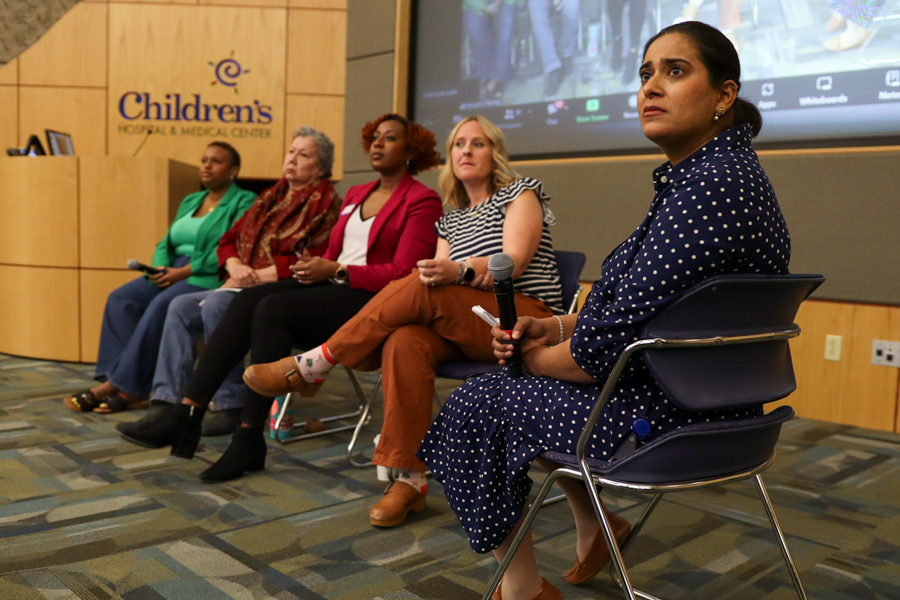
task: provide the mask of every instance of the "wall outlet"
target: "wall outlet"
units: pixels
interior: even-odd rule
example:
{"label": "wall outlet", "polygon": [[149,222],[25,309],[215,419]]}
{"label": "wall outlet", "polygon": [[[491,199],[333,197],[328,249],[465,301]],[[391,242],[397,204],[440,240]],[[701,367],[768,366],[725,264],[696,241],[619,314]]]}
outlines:
{"label": "wall outlet", "polygon": [[900,367],[900,341],[873,340],[872,353],[872,364],[875,365],[893,367]]}
{"label": "wall outlet", "polygon": [[824,360],[826,360],[839,362],[841,360],[842,344],[842,336],[834,335],[826,335],[825,350]]}

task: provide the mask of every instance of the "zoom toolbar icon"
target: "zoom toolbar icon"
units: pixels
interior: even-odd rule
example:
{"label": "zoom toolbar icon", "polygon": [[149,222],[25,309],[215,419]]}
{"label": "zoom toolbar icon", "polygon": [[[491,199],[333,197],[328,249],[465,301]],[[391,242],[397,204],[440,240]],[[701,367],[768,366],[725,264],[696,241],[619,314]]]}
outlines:
{"label": "zoom toolbar icon", "polygon": [[766,97],[773,96],[775,92],[775,84],[770,82],[771,83],[763,83],[761,89],[761,96]]}
{"label": "zoom toolbar icon", "polygon": [[886,73],[885,80],[885,84],[890,87],[900,87],[900,70],[891,70]]}

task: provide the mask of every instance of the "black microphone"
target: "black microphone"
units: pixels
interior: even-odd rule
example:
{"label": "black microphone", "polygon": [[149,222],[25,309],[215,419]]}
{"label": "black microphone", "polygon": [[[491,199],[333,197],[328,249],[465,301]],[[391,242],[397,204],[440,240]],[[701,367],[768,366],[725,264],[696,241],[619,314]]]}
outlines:
{"label": "black microphone", "polygon": [[[511,332],[517,320],[517,311],[515,303],[515,295],[512,277],[514,269],[514,262],[508,254],[500,253],[491,256],[488,263],[488,270],[493,277],[500,321],[500,327],[504,330]],[[523,376],[521,352],[518,341],[511,341],[514,347],[512,357],[506,359],[510,376],[515,378]]]}
{"label": "black microphone", "polygon": [[129,259],[127,263],[127,268],[131,270],[143,271],[144,272],[151,275],[154,275],[165,272],[165,270],[160,270],[143,264],[134,259]]}

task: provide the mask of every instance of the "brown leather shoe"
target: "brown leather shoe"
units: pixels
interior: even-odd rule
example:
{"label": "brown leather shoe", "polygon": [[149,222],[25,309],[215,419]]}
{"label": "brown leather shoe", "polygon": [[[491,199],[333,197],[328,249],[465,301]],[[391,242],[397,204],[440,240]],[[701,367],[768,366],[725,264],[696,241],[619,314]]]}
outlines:
{"label": "brown leather shoe", "polygon": [[420,512],[426,508],[426,494],[422,494],[412,486],[398,481],[393,483],[385,492],[383,497],[370,509],[370,523],[375,526],[382,527],[394,527],[404,522],[410,510]]}
{"label": "brown leather shoe", "polygon": [[[538,592],[531,600],[562,600],[562,595],[561,591],[553,586],[544,578],[542,578],[542,585]],[[502,580],[501,581],[491,598],[494,600],[502,600],[501,590]]]}
{"label": "brown leather shoe", "polygon": [[[601,528],[597,532],[593,541],[588,555],[583,564],[576,555],[574,566],[565,573],[564,577],[569,584],[578,585],[584,583],[592,578],[610,562],[610,553]],[[618,527],[613,523],[613,533],[617,542],[621,546],[631,530],[631,524],[623,519],[619,522]]]}
{"label": "brown leather shoe", "polygon": [[250,365],[243,374],[243,381],[254,391],[264,396],[271,397],[277,397],[293,392],[305,397],[314,396],[322,383],[309,383],[300,374],[295,357],[289,356],[272,363]]}

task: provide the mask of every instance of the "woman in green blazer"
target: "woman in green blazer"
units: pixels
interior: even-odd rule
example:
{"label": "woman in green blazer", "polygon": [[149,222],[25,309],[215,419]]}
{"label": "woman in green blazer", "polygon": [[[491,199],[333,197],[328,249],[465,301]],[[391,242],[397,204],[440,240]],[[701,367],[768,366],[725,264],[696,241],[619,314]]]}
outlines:
{"label": "woman in green blazer", "polygon": [[145,403],[151,387],[164,322],[169,304],[178,295],[219,287],[217,248],[220,239],[253,203],[256,195],[238,187],[234,182],[240,169],[240,155],[230,144],[216,141],[207,147],[201,163],[200,178],[205,190],[188,196],[183,200],[176,217],[165,236],[157,246],[152,263],[159,273],[134,280],[113,291],[108,298],[104,314],[95,377],[101,384],[93,388],[65,398],[66,405],[73,410],[89,412],[116,394],[132,407]]}

